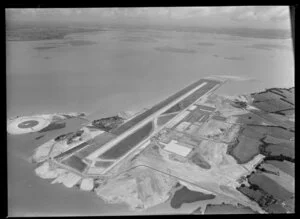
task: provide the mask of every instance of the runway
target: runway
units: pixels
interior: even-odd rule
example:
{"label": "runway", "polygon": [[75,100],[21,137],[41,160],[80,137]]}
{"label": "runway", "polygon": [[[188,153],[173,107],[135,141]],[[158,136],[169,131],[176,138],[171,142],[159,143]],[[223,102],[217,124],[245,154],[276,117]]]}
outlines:
{"label": "runway", "polygon": [[[202,79],[198,81],[180,91],[163,101],[153,107],[147,111],[141,114],[129,121],[130,125],[124,124],[120,126],[122,130],[124,126],[130,127],[125,131],[115,138],[108,142],[97,150],[92,153],[85,158],[92,160],[96,159],[100,157],[104,154],[111,154],[110,151],[122,151],[122,154],[114,154],[114,158],[118,160],[104,172],[106,172],[118,163],[127,156],[151,136],[158,130],[155,130],[151,133],[149,132],[148,136],[133,145],[133,147],[127,147],[129,151],[120,150],[116,147],[122,147],[125,145],[121,143],[124,141],[128,142],[128,137],[132,136],[141,129],[147,124],[154,121],[155,117],[156,118],[172,107],[176,104],[187,99],[189,99],[188,103],[183,110],[187,109],[190,105],[199,100],[203,96],[213,90],[217,87],[221,85],[221,81]],[[131,124],[135,121],[134,125]],[[139,118],[143,118],[142,120]]]}

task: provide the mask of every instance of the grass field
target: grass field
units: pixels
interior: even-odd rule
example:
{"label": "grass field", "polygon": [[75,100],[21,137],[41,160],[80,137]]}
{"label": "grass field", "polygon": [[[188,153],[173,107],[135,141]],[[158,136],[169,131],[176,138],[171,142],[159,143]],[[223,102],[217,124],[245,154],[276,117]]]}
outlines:
{"label": "grass field", "polygon": [[279,169],[284,172],[293,177],[295,176],[295,164],[288,161],[284,161],[268,160],[270,161],[266,161],[266,163],[271,164]]}
{"label": "grass field", "polygon": [[285,200],[290,198],[294,195],[293,194],[282,187],[274,181],[262,174],[257,173],[252,175],[251,175],[248,180],[252,184],[258,185],[259,187],[268,193],[281,200]]}
{"label": "grass field", "polygon": [[293,137],[295,137],[295,133],[293,132],[291,132],[282,128],[278,127],[269,127],[267,128],[268,130],[268,134],[273,137],[282,139],[289,140]]}
{"label": "grass field", "polygon": [[287,157],[294,158],[295,158],[295,151],[293,146],[286,144],[282,143],[280,144],[272,145],[268,145],[265,149],[267,153],[270,153],[270,156],[278,156],[282,154],[283,155]]}
{"label": "grass field", "polygon": [[259,140],[250,138],[246,136],[242,135],[241,134],[238,138],[239,143],[236,145],[230,153],[233,157],[237,159],[238,163],[243,164],[241,163],[246,163],[251,160],[254,159],[252,158],[258,154],[259,154],[259,147],[260,143]]}

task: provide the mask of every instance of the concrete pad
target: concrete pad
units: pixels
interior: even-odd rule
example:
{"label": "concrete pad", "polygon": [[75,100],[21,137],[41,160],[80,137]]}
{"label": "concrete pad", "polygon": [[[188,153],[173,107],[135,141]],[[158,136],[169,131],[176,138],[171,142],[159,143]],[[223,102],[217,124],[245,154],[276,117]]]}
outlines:
{"label": "concrete pad", "polygon": [[169,144],[165,145],[164,150],[177,154],[181,156],[185,157],[189,154],[192,149],[188,147],[183,146],[178,144],[176,141],[172,140]]}

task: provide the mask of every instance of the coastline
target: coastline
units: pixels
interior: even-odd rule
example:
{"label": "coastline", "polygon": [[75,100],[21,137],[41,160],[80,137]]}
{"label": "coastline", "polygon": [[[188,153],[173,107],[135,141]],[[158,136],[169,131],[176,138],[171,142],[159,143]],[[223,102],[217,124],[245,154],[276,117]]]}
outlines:
{"label": "coastline", "polygon": [[[81,112],[82,113],[71,112],[69,113],[64,113],[42,114],[37,114],[29,115],[23,116],[25,115],[20,115],[8,118],[7,121],[7,133],[11,135],[25,134],[39,131],[45,128],[58,121],[62,121],[66,119],[73,118],[82,118],[86,117],[86,114]],[[20,125],[27,122],[28,124],[28,120],[30,122],[34,122],[36,123],[31,126],[25,127],[21,127]]]}
{"label": "coastline", "polygon": [[[41,181],[39,177],[35,177],[37,179],[34,180],[40,180],[42,184],[48,184],[46,185],[50,188],[48,192],[54,191],[53,193],[55,193],[56,192],[53,190],[57,189],[57,191],[63,191],[65,190],[69,192],[65,193],[70,195],[70,200],[68,199],[65,200],[63,196],[57,196],[61,198],[53,197],[52,196],[52,200],[51,199],[51,195],[50,193],[49,202],[51,206],[51,201],[53,200],[56,200],[53,202],[61,203],[62,203],[61,205],[65,204],[62,202],[66,202],[66,203],[70,201],[70,204],[74,200],[76,204],[75,198],[73,199],[71,198],[76,197],[78,198],[76,199],[80,199],[80,195],[78,196],[74,195],[73,197],[72,194],[73,190],[71,190],[68,188],[62,183],[60,183],[64,185],[50,185],[51,181],[42,180]],[[62,58],[64,57],[59,56],[59,53],[53,50],[44,50],[42,51],[38,51],[40,52],[39,56],[40,56],[40,59],[31,61],[39,61],[42,63],[47,63],[44,69],[47,69],[49,63],[56,61],[58,55],[58,59]],[[102,210],[97,211],[98,214],[106,214],[103,212],[106,212],[106,209],[102,209],[103,208],[102,206],[106,206],[104,208],[107,208],[108,205],[105,205],[103,201],[97,197],[99,201],[99,208],[98,206],[92,205],[96,210],[100,209]],[[31,207],[33,208],[23,208],[26,209],[31,210],[35,210],[39,211],[40,209],[38,203],[36,204],[38,205]],[[50,59],[49,60],[45,60],[41,59],[42,55],[43,56],[46,55],[50,57]],[[157,63],[156,60],[156,59],[153,59],[153,66],[160,66],[158,61]],[[117,207],[113,207],[111,212],[115,213],[118,212],[119,214]],[[175,69],[177,68],[178,70],[178,72],[183,72],[184,69],[178,68],[174,62]],[[62,67],[60,67],[56,70],[59,71],[65,71],[67,70]],[[74,61],[74,59],[70,59],[72,58],[66,60],[66,64],[68,64],[72,61]],[[106,68],[106,66],[104,62],[99,62],[102,66],[105,70]],[[76,72],[79,68],[80,69],[77,65],[76,67],[76,61],[74,62],[75,66],[74,68]],[[232,72],[232,69],[227,70],[225,65],[224,67],[224,71]],[[73,188],[79,186],[79,190],[80,188],[81,187],[77,184],[80,184],[81,186],[80,181],[78,183],[73,186]],[[83,211],[79,213],[86,212],[84,208],[80,208],[80,206],[76,206]],[[218,62],[222,63],[222,59],[216,59],[215,62]],[[25,72],[27,69],[22,66],[22,65],[20,66],[24,68],[20,68],[21,70]],[[103,90],[101,90],[101,86],[99,86],[99,93],[103,93]],[[30,72],[35,72],[35,69],[31,69],[27,70]],[[65,213],[64,209],[57,212],[63,213],[61,212]],[[95,96],[90,98],[92,100],[96,100]],[[85,203],[85,202],[80,203],[86,208]],[[113,204],[115,205],[110,204],[109,206],[118,206],[117,204]],[[161,59],[160,54],[157,54],[157,58],[158,56],[160,60]],[[149,85],[151,82],[152,78],[150,78],[149,76]],[[56,107],[60,105],[58,104],[54,104],[52,105]],[[20,178],[16,178],[20,181],[22,180],[22,177],[18,177]],[[85,201],[90,204],[89,199],[86,199]],[[36,191],[32,189],[32,192],[39,192],[38,189]],[[173,60],[162,60],[165,62],[171,61]],[[92,109],[96,109],[98,107],[89,107]],[[52,58],[50,54],[53,52],[54,54]],[[92,72],[94,67],[92,64],[91,68]],[[191,78],[194,76],[189,76],[190,77],[189,80],[191,80],[194,78]],[[46,113],[47,112],[41,111],[44,112],[43,114],[52,114],[50,113]],[[30,113],[27,115],[35,115],[34,113]],[[260,72],[260,69],[254,69],[258,71],[255,72]],[[216,52],[216,53],[222,57],[223,56],[218,53],[220,52]],[[101,59],[105,60],[105,57],[100,57]],[[188,65],[193,67],[193,63],[188,63],[192,65]],[[197,76],[196,76],[193,77],[198,77],[199,76],[199,72],[198,71]],[[81,49],[82,48],[77,48],[76,52],[77,51]],[[215,44],[217,45],[213,48],[215,48],[220,45]],[[37,50],[32,50],[36,53],[37,53]],[[74,107],[70,110],[78,108],[76,107]],[[212,67],[212,72],[214,72],[215,71]],[[159,74],[163,75],[164,74],[163,70],[162,73]],[[35,176],[34,171],[33,172],[30,168],[30,171],[32,171],[34,175]],[[89,52],[93,52],[93,50],[89,50]],[[256,52],[260,54],[260,52],[261,51],[257,50],[259,52]],[[108,71],[112,70],[108,68],[107,71]],[[38,41],[38,43],[43,43],[40,41]],[[159,96],[159,94],[154,94],[157,96]],[[46,193],[44,193],[44,196],[48,194]],[[105,73],[104,76],[102,74],[101,76],[105,77]],[[97,185],[95,182],[94,187]],[[11,44],[14,41],[10,41]],[[17,61],[15,61],[14,65],[15,63],[16,65]],[[76,210],[73,212],[71,213],[77,212]],[[200,54],[195,54],[195,56],[198,55]],[[45,70],[45,74],[47,71],[48,70]],[[152,51],[149,51],[149,55],[150,53]],[[174,53],[173,55],[175,56],[176,54]],[[179,61],[177,62],[180,64],[181,64]],[[156,68],[155,70],[157,72],[158,72]],[[177,72],[175,70],[174,74]],[[110,83],[108,79],[108,84]],[[100,103],[103,104],[105,103],[103,102]],[[91,114],[90,112],[87,116]],[[67,210],[69,208],[66,208],[66,212]],[[16,46],[19,48],[19,45]],[[226,60],[223,62],[226,63]],[[88,106],[89,106],[89,104],[85,105]],[[18,199],[18,196],[15,197]],[[56,209],[52,206],[53,207],[52,209]],[[198,67],[200,66],[196,66],[194,67]],[[153,77],[153,78],[157,78],[155,77],[157,76]],[[47,202],[45,201],[45,203],[49,203]],[[51,214],[51,210],[49,211]],[[60,213],[56,213],[54,214],[58,214]],[[110,51],[109,49],[108,54]],[[142,54],[141,57],[143,58]],[[124,59],[127,60],[127,58]],[[17,60],[18,59],[13,59],[16,60]],[[129,61],[131,60],[129,59],[128,59]],[[269,70],[272,71],[272,69]],[[188,70],[187,73],[189,73]],[[169,76],[170,75],[166,76],[169,77]],[[130,76],[129,79],[131,79]],[[86,102],[83,103],[86,104]],[[114,105],[112,104],[111,104],[112,106]],[[56,108],[59,109],[59,108],[60,107]],[[22,176],[22,174],[19,175]],[[94,189],[91,190],[94,191]],[[92,197],[91,200],[93,199],[94,200]],[[125,60],[124,62],[126,63]],[[281,68],[280,71],[282,70]],[[98,76],[98,71],[97,74]],[[147,79],[148,81],[148,76]],[[171,88],[171,83],[170,86]],[[154,87],[155,89],[155,84]],[[110,94],[109,92],[109,94],[108,97]],[[101,104],[100,106],[101,109]],[[19,110],[21,109],[20,107]],[[84,107],[83,109],[85,110]],[[31,174],[30,176],[32,177]],[[47,185],[49,184],[50,186]],[[52,186],[54,187],[49,187]],[[108,42],[107,44],[109,44]],[[104,51],[106,51],[105,49]],[[253,49],[252,51],[254,51]],[[71,55],[70,57],[72,57]],[[85,57],[87,57],[86,55]],[[267,64],[269,64],[268,62]],[[95,66],[97,66],[96,64]],[[131,68],[130,70],[132,70]],[[261,71],[263,71],[262,69]],[[253,74],[255,74],[254,72]],[[188,74],[186,75],[188,76]],[[93,76],[92,74],[91,76]],[[162,79],[164,79],[163,77]],[[37,82],[36,84],[38,84]],[[20,92],[19,90],[18,92]],[[55,96],[54,94],[53,96]],[[32,106],[31,108],[33,108]],[[66,111],[68,111],[67,109]],[[55,114],[54,112],[53,114]],[[58,129],[57,131],[59,131]],[[54,181],[53,179],[52,181]],[[86,187],[88,187],[87,185]],[[93,195],[95,195],[94,193]],[[28,197],[27,195],[26,197]],[[125,46],[125,43],[124,44]],[[63,54],[63,51],[62,52]],[[263,54],[263,51],[262,52]],[[274,77],[275,79],[275,76]],[[98,94],[98,91],[97,92]],[[83,187],[84,189],[84,186]],[[63,189],[60,189],[61,188]],[[65,201],[62,201],[63,200]],[[55,203],[54,204],[55,206]]]}

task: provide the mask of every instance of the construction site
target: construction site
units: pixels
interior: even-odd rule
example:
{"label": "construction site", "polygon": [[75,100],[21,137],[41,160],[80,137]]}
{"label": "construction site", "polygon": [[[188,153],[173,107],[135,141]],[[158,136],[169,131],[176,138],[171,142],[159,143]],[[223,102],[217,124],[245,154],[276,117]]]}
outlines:
{"label": "construction site", "polygon": [[[203,82],[189,86],[190,92],[186,88],[187,96],[181,90],[182,99],[178,93],[169,98],[170,102],[163,101],[151,109],[126,118],[115,116],[96,120],[73,132],[60,135],[36,149],[32,159],[40,165],[35,171],[41,178],[52,179],[52,183],[61,183],[68,187],[76,186],[82,190],[93,191],[104,200],[109,203],[125,203],[133,210],[143,210],[171,200],[171,207],[180,208],[181,204],[195,202],[201,200],[200,212],[205,213],[206,206],[231,205],[238,209],[242,206],[249,211],[262,213],[273,212],[292,212],[293,186],[284,188],[285,182],[282,177],[289,180],[288,184],[293,183],[293,178],[289,175],[292,171],[287,170],[286,164],[268,164],[264,163],[282,159],[286,162],[290,162],[293,157],[286,149],[281,151],[286,154],[280,153],[280,147],[293,147],[293,132],[291,123],[284,120],[269,114],[264,113],[252,104],[254,100],[250,96],[231,98],[211,94],[218,86],[214,83],[205,94],[202,90],[208,83]],[[274,187],[265,188],[260,183],[268,180]],[[185,186],[178,190],[178,183]],[[274,194],[277,189],[282,192]]]}

